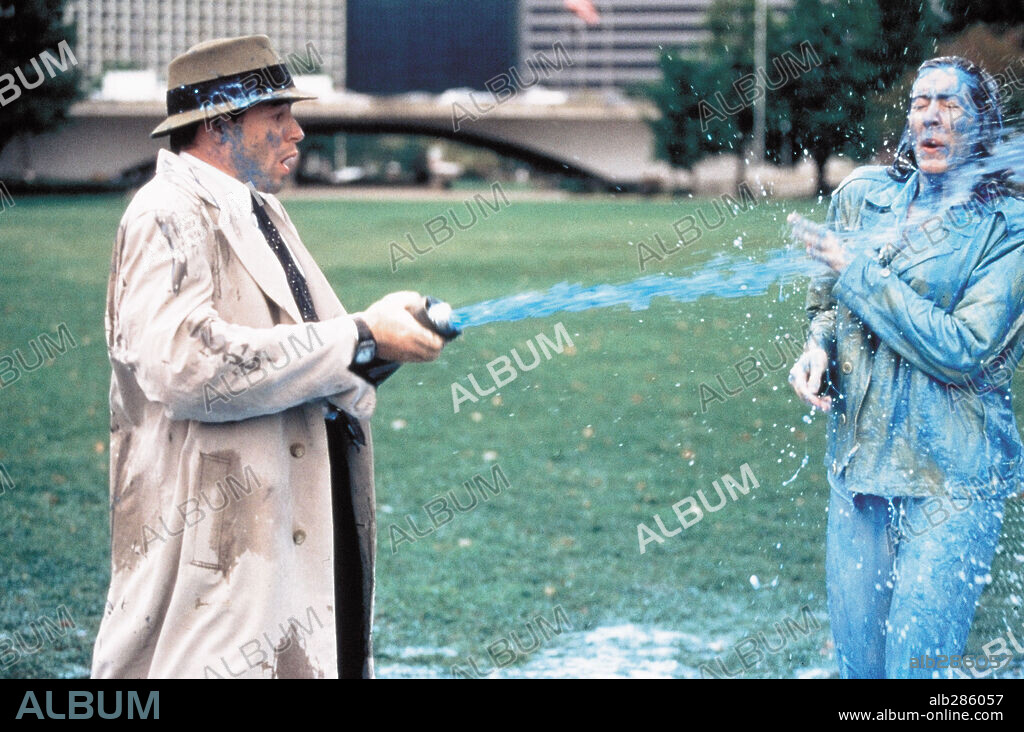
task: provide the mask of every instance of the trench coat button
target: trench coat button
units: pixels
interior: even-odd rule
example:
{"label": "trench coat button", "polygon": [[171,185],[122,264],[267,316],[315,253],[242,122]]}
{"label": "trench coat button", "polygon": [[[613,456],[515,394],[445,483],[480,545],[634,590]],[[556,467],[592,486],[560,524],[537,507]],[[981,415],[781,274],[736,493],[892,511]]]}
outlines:
{"label": "trench coat button", "polygon": [[853,365],[848,361],[844,361],[841,367],[842,373],[847,375],[853,372]]}
{"label": "trench coat button", "polygon": [[883,267],[880,271],[881,276],[883,277],[887,277],[891,274],[891,270],[887,267]]}
{"label": "trench coat button", "polygon": [[306,538],[306,534],[303,530],[299,529],[293,533],[293,541],[296,545],[300,545],[304,542]]}
{"label": "trench coat button", "polygon": [[300,458],[304,456],[305,452],[305,448],[303,444],[299,443],[295,443],[290,446],[290,454],[296,458]]}

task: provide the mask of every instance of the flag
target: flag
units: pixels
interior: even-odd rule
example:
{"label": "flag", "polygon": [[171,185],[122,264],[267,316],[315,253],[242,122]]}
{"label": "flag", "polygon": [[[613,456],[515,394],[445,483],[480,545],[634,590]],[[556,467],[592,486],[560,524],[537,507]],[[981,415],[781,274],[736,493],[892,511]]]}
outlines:
{"label": "flag", "polygon": [[600,16],[591,0],[564,0],[564,7],[568,10],[584,21],[587,25],[592,26],[600,23]]}

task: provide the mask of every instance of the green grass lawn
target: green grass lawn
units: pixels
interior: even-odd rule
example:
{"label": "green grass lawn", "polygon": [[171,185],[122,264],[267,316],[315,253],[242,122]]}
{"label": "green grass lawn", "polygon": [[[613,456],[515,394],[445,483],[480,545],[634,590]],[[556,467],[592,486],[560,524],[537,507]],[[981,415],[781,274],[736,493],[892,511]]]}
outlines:
{"label": "green grass lawn", "polygon": [[[733,363],[761,349],[775,360],[774,339],[786,334],[801,339],[804,281],[759,297],[680,304],[657,298],[647,312],[605,309],[471,329],[431,364],[405,366],[382,387],[376,417],[378,520],[377,664],[383,672],[404,667],[448,675],[448,666],[470,656],[485,667],[488,645],[561,606],[576,632],[629,623],[688,634],[699,640],[675,645],[672,660],[686,670],[728,653],[733,643],[810,609],[821,626],[749,670],[745,676],[791,676],[803,669],[834,670],[827,623],[823,568],[827,486],[822,465],[824,421],[794,400],[785,381],[788,363],[733,398],[700,411],[698,385],[720,374],[731,389],[739,383]],[[0,676],[86,675],[108,583],[108,367],[103,332],[103,311],[111,245],[126,201],[119,197],[17,198],[16,206],[0,213],[0,358],[65,322],[78,346],[0,390],[0,461],[16,486],[0,497],[3,556],[0,578],[0,640],[65,606],[77,625],[66,637],[0,672]],[[460,305],[563,282],[623,282],[638,277],[637,242],[674,241],[672,222],[700,208],[714,222],[711,201],[645,201],[604,198],[552,202],[516,201],[393,272],[387,244],[411,233],[421,250],[430,244],[423,223],[452,207],[463,222],[469,217],[463,204],[453,202],[293,201],[288,211],[347,308],[359,310],[387,291],[413,288]],[[821,221],[823,206],[807,201],[798,204],[765,202],[661,262],[648,262],[647,271],[681,273],[719,254],[759,258],[783,243],[785,213],[794,208]],[[637,525],[659,515],[669,530],[679,527],[670,505],[729,473],[737,478],[746,462],[761,485],[690,528],[639,553]],[[451,384],[472,373],[483,388],[492,384],[485,365],[543,333],[551,338],[561,321],[574,345],[475,404],[453,411]],[[493,498],[392,554],[389,528],[411,515],[419,527],[430,525],[422,505],[479,474],[489,479],[496,463],[512,485]],[[1007,620],[1002,610],[980,614],[971,644],[990,639]]]}

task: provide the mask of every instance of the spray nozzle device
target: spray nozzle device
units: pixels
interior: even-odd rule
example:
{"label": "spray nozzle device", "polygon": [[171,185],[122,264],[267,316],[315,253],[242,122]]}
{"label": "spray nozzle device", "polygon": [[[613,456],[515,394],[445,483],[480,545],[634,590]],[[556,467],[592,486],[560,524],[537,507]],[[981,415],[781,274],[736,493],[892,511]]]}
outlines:
{"label": "spray nozzle device", "polygon": [[461,330],[452,321],[453,312],[450,304],[433,296],[426,296],[423,311],[427,320],[425,324],[447,341],[451,341],[461,334]]}

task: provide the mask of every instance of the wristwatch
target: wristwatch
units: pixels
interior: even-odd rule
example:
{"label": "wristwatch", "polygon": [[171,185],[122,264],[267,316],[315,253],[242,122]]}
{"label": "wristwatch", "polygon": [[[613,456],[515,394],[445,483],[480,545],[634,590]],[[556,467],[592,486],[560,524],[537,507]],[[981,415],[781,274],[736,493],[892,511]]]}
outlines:
{"label": "wristwatch", "polygon": [[375,340],[371,331],[362,318],[354,316],[353,321],[357,329],[358,340],[351,366],[364,365],[372,361],[376,357],[377,351],[377,345]]}

